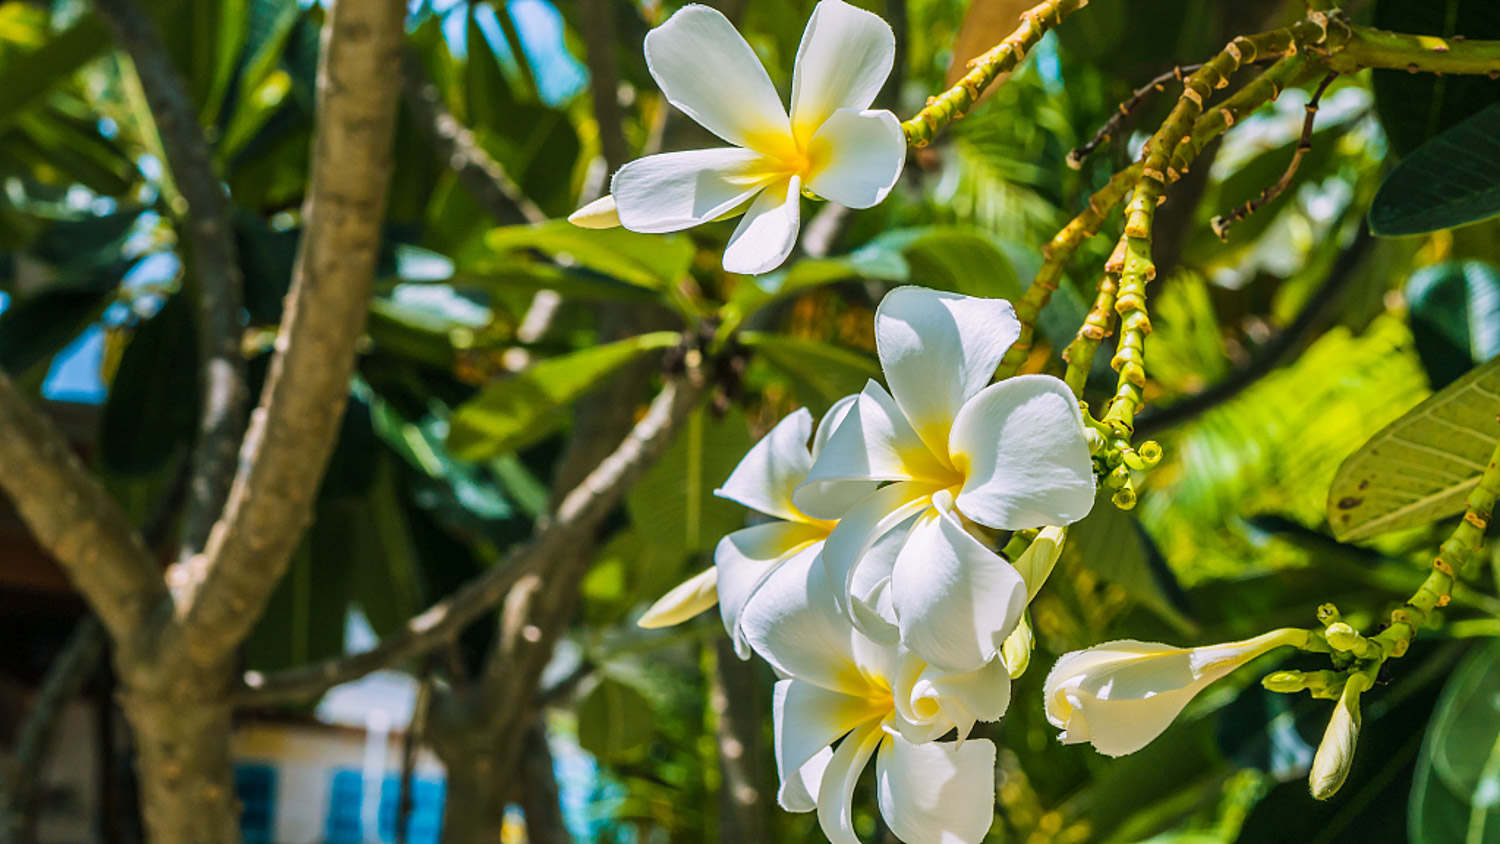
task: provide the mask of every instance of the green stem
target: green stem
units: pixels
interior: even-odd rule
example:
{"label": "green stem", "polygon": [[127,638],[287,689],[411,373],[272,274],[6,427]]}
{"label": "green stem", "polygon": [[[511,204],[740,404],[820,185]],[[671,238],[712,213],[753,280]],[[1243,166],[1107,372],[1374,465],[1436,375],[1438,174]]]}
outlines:
{"label": "green stem", "polygon": [[1369,68],[1393,69],[1444,74],[1477,75],[1481,74],[1500,75],[1500,40],[1468,40],[1458,36],[1447,37],[1391,32],[1370,27],[1354,26],[1346,43],[1330,57],[1329,62],[1333,70],[1343,73]]}
{"label": "green stem", "polygon": [[1497,499],[1500,495],[1500,441],[1497,442],[1487,466],[1478,483],[1469,493],[1463,519],[1441,546],[1429,574],[1413,595],[1402,607],[1392,611],[1389,626],[1371,639],[1390,657],[1403,656],[1421,625],[1432,619],[1436,611],[1449,604],[1457,573],[1477,556]]}
{"label": "green stem", "polygon": [[969,62],[969,71],[951,88],[931,98],[917,114],[902,124],[908,143],[918,147],[931,141],[940,130],[966,113],[998,76],[1015,68],[1047,31],[1058,24],[1068,15],[1087,5],[1090,0],[1045,0],[1021,14],[1022,25],[994,47]]}

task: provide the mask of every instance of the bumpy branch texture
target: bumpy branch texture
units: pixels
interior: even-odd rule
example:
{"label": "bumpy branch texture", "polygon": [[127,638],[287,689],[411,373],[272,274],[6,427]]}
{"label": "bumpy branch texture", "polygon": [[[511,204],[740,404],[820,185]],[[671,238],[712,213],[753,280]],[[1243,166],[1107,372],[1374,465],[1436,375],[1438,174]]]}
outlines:
{"label": "bumpy branch texture", "polygon": [[190,287],[197,296],[197,333],[201,385],[200,415],[181,541],[183,557],[201,550],[225,500],[235,472],[235,461],[249,396],[241,344],[242,281],[233,234],[231,204],[215,172],[210,149],[198,125],[189,95],[149,17],[131,0],[96,0],[95,5],[109,22],[119,42],[133,62],[153,118],[172,177],[187,207],[181,210],[179,224],[188,242],[187,256],[193,273]]}
{"label": "bumpy branch texture", "polygon": [[133,636],[143,627],[151,611],[167,593],[159,567],[117,503],[83,465],[51,422],[30,406],[6,375],[0,373],[0,476],[0,482],[38,542],[59,562],[117,640]]}
{"label": "bumpy branch texture", "polygon": [[532,539],[509,552],[507,558],[451,596],[410,620],[403,629],[370,651],[266,676],[253,673],[245,678],[244,702],[260,705],[308,698],[340,683],[351,681],[381,668],[427,652],[456,636],[464,627],[491,609],[522,576],[537,576],[578,537],[597,526],[645,469],[666,450],[679,426],[696,404],[703,390],[692,378],[669,381],[621,445],[600,463],[562,501],[553,517],[539,523]]}
{"label": "bumpy branch texture", "polygon": [[241,466],[221,520],[215,525],[204,553],[177,567],[172,582],[192,652],[203,663],[230,650],[243,638],[260,613],[310,518],[318,484],[334,445],[367,308],[389,180],[399,77],[390,71],[400,66],[405,5],[399,0],[335,3],[324,31],[318,80],[317,129],[314,141],[309,192],[304,208],[306,226],[270,373],[241,450]]}

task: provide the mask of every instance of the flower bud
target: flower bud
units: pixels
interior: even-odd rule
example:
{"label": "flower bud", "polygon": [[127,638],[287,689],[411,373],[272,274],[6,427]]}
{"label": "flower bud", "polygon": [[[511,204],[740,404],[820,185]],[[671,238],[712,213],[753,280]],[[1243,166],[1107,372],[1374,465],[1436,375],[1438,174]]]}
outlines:
{"label": "flower bud", "polygon": [[1027,549],[1017,557],[1013,564],[1021,575],[1027,586],[1027,603],[1034,599],[1050,574],[1060,556],[1066,534],[1065,527],[1043,527]]}
{"label": "flower bud", "polygon": [[1020,677],[1028,667],[1031,654],[1034,647],[1034,635],[1027,616],[1023,613],[1017,626],[1007,638],[1002,647],[1002,657],[1012,679]]}
{"label": "flower bud", "polygon": [[609,193],[573,212],[568,218],[569,222],[582,228],[597,229],[615,228],[621,225],[615,198]]}
{"label": "flower bud", "polygon": [[1063,655],[1049,674],[1044,685],[1046,715],[1051,723],[1063,730],[1059,737],[1064,743],[1089,742],[1101,753],[1116,757],[1137,751],[1161,734],[1197,693],[1214,681],[1268,651],[1284,645],[1304,647],[1309,639],[1306,630],[1283,628],[1243,641],[1190,648],[1177,648],[1165,644],[1122,640]]}
{"label": "flower bud", "polygon": [[1335,707],[1317,751],[1309,775],[1309,785],[1312,796],[1319,800],[1329,799],[1341,788],[1347,778],[1354,757],[1361,721],[1359,698],[1362,692],[1370,687],[1371,681],[1366,674],[1353,674],[1347,681]]}
{"label": "flower bud", "polygon": [[1307,688],[1307,675],[1300,671],[1276,671],[1262,678],[1262,686],[1269,691],[1280,693],[1292,693],[1299,692]]}
{"label": "flower bud", "polygon": [[718,604],[717,583],[717,572],[714,567],[710,567],[675,587],[651,606],[637,621],[639,627],[650,629],[673,626],[689,619]]}
{"label": "flower bud", "polygon": [[1356,650],[1360,647],[1363,637],[1347,622],[1337,621],[1328,625],[1325,632],[1325,636],[1330,646],[1337,650],[1347,652]]}

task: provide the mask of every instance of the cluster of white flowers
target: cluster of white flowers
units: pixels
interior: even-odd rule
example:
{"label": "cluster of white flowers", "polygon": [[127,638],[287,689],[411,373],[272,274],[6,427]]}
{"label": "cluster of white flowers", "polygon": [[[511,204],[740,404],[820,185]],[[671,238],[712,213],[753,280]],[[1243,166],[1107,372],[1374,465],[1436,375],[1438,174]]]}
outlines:
{"label": "cluster of white flowers", "polygon": [[[887,824],[905,841],[978,841],[992,817],[995,747],[985,739],[966,740],[976,722],[999,720],[1009,703],[1011,677],[1023,670],[1030,646],[1004,648],[1058,556],[1063,527],[1089,513],[1096,485],[1079,405],[1062,382],[1048,376],[1024,376],[988,383],[1020,327],[1009,303],[905,286],[886,295],[875,315],[877,350],[889,390],[875,383],[835,404],[816,427],[806,409],[788,416],[753,447],[718,493],[771,518],[725,537],[716,548],[714,573],[699,575],[661,600],[642,621],[649,626],[676,622],[718,601],[726,628],[743,654],[753,649],[783,676],[775,691],[774,722],[782,807],[796,812],[817,809],[824,832],[835,842],[854,842],[848,806],[856,778],[877,748],[877,796]],[[994,532],[1044,528],[1027,552],[1011,562],[992,548]]]}
{"label": "cluster of white flowers", "polygon": [[[877,351],[885,379],[837,402],[816,426],[805,408],[786,417],[756,444],[717,492],[767,518],[721,539],[712,566],[663,596],[639,621],[646,628],[676,624],[717,604],[740,657],[755,652],[778,671],[773,710],[780,805],[789,811],[817,811],[821,828],[833,843],[856,844],[850,806],[855,783],[874,754],[879,810],[893,833],[906,842],[978,842],[991,827],[996,747],[988,740],[968,738],[977,722],[999,720],[1009,705],[1011,680],[1025,670],[1032,647],[1025,611],[1056,563],[1069,525],[1088,515],[1096,496],[1094,468],[1080,406],[1062,380],[1037,374],[989,382],[1021,327],[1009,302],[904,286],[888,293],[874,315]],[[718,11],[689,4],[646,37],[647,66],[671,103],[735,147],[657,154],[627,164],[614,175],[610,194],[570,216],[577,225],[663,233],[743,213],[723,256],[731,272],[758,273],[778,267],[792,251],[799,228],[799,196],[806,191],[858,209],[881,202],[901,174],[907,145],[892,113],[868,108],[893,67],[894,37],[884,20],[839,0],[821,0],[798,47],[789,115],[752,49]],[[1045,682],[1046,712],[1066,743],[1087,741],[1109,756],[1134,752],[1159,735],[1202,687],[1271,648],[1305,640],[1305,631],[1283,630],[1241,642],[1190,649],[1123,640],[1064,655]],[[1036,537],[1013,560],[998,552],[998,537],[1024,529]]]}

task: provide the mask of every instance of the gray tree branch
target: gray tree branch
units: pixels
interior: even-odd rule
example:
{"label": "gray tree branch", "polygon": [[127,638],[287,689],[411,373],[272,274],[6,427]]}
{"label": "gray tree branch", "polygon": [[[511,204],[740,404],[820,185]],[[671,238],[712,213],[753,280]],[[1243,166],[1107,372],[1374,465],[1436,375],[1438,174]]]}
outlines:
{"label": "gray tree branch", "polygon": [[310,181],[303,212],[305,225],[269,376],[240,452],[240,465],[223,514],[212,530],[204,552],[175,567],[171,581],[188,648],[204,664],[235,648],[256,621],[309,521],[317,488],[334,446],[368,306],[391,170],[398,79],[389,71],[400,66],[405,6],[401,0],[344,0],[333,4],[323,31]]}
{"label": "gray tree branch", "polygon": [[618,503],[633,482],[666,449],[679,426],[695,406],[703,388],[695,371],[686,377],[669,380],[624,441],[589,473],[561,502],[552,518],[539,521],[531,540],[512,549],[502,561],[452,595],[411,619],[399,632],[387,637],[371,651],[266,675],[252,673],[244,677],[238,702],[254,706],[309,698],[333,686],[430,651],[455,637],[464,627],[493,608],[522,578],[541,578],[549,573],[551,563],[568,549],[577,537],[593,529]]}
{"label": "gray tree branch", "polygon": [[0,373],[0,484],[15,505],[34,537],[59,563],[117,641],[130,638],[143,629],[154,608],[161,606],[168,593],[160,569],[120,506],[82,464],[55,426],[28,403],[5,374]]}
{"label": "gray tree branch", "polygon": [[232,206],[214,168],[211,150],[200,128],[185,83],[176,72],[150,17],[131,0],[94,0],[134,66],[157,129],[172,177],[187,207],[177,210],[178,224],[188,240],[187,259],[192,271],[190,286],[197,299],[197,333],[200,375],[200,415],[182,531],[180,557],[201,551],[232,483],[249,394],[244,356],[241,351],[243,297],[242,280],[233,233]]}

